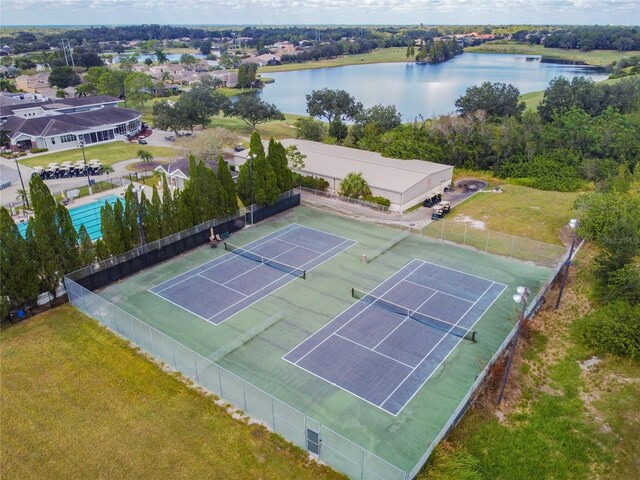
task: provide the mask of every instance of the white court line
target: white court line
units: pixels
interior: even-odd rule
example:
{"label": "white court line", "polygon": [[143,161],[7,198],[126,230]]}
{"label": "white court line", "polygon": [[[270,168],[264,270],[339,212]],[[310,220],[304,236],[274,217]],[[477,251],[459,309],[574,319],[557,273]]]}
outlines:
{"label": "white court line", "polygon": [[350,239],[333,233],[328,232],[312,227],[295,223],[290,224],[295,225],[303,228],[316,231],[324,235],[333,236],[333,237],[340,238],[344,240],[352,241],[354,241]]}
{"label": "white court line", "polygon": [[[464,339],[459,339],[457,343],[451,348],[447,354],[442,360],[432,371],[428,376],[420,385],[409,398],[398,412],[395,416],[399,415],[402,410],[406,407],[428,381],[442,365],[447,359],[456,349],[460,343]],[[506,285],[500,284],[494,281],[494,284],[499,285],[503,285],[503,288],[500,292],[492,302],[476,320],[470,328],[471,330],[477,323],[486,313],[500,297],[507,287]]]}
{"label": "white court line", "polygon": [[[400,388],[415,371],[418,367],[424,363],[433,352],[445,339],[453,329],[453,326],[448,332],[444,332],[442,337],[413,369],[400,383],[394,390],[385,400],[382,405]],[[479,299],[471,306],[469,308],[460,318],[458,322],[463,318],[489,290],[494,284],[493,281]]]}
{"label": "white court line", "polygon": [[[403,321],[378,343],[373,349],[374,350],[381,344],[392,334],[403,324],[410,318],[410,316],[406,316]],[[417,311],[429,300],[438,292],[434,290],[434,293],[430,296],[423,302],[418,307],[414,312]],[[376,352],[379,353],[381,352]]]}
{"label": "white court line", "polygon": [[[416,367],[412,367],[412,372],[404,378],[392,393],[379,405],[363,398],[348,389],[328,380],[320,375],[310,371],[298,364],[301,360],[331,337],[335,335],[348,340],[350,340],[337,333],[365,310],[369,308],[373,304],[370,304],[350,319],[344,324],[295,362],[289,360],[285,357],[293,352],[299,347],[315,335],[320,333],[324,329],[330,327],[333,322],[358,303],[356,302],[348,307],[337,315],[328,323],[313,334],[305,339],[280,358],[285,361],[330,384],[335,386],[376,407],[395,417],[402,411],[411,400],[422,388],[429,379],[440,367],[449,356],[457,347],[463,339],[459,338],[457,342],[450,350],[440,363],[436,366],[427,378],[415,391],[411,397],[407,400],[399,411],[395,414],[382,407],[401,385],[402,386],[418,367],[425,362],[436,347],[445,339],[448,334],[446,332],[443,337],[425,356]],[[401,272],[416,261],[421,264],[406,274],[404,278],[385,291],[381,296],[382,297],[391,290],[413,273],[424,264],[428,264],[447,269],[482,279],[490,284],[484,292],[467,310],[458,320],[455,325],[458,325],[475,305],[479,302],[494,285],[500,285],[504,287],[501,291],[491,303],[468,329],[471,330],[503,293],[507,286],[499,282],[496,282],[480,277],[419,259],[413,259],[400,269],[396,274]],[[441,293],[447,295],[457,298],[467,303],[471,303],[469,300],[463,299],[415,282],[408,281],[424,288],[435,290],[431,297],[437,293]],[[390,279],[387,279],[371,290],[373,292]],[[351,340],[351,342],[365,348],[367,347]],[[376,354],[385,355],[379,352],[375,351]],[[402,362],[395,360],[399,363],[406,365]]]}
{"label": "white court line", "polygon": [[[204,269],[198,273],[203,273],[218,265],[225,263],[234,257],[230,257],[226,258],[231,252],[226,253],[228,254],[224,254],[197,266],[183,272],[148,289],[149,291],[170,282],[176,278],[186,274],[210,264],[214,264],[209,267]],[[246,244],[245,249],[251,250],[260,246],[286,232],[281,231],[288,229],[287,231],[293,230],[298,227],[290,228],[291,224]],[[157,292],[159,293],[181,283],[197,274],[194,274]],[[247,248],[248,247],[257,242],[257,244]]]}
{"label": "white court line", "polygon": [[349,390],[344,387],[337,384],[323,377],[318,374],[292,362],[283,356],[282,359],[286,362],[303,371],[349,394],[381,410],[386,413],[393,415],[389,412],[380,406]]}
{"label": "white court line", "polygon": [[[247,259],[247,260],[252,261],[258,265],[254,267],[253,267],[230,279],[224,282],[223,286],[224,284],[226,287],[226,284],[252,271],[265,263],[261,262],[258,262],[255,260],[248,258]],[[277,257],[286,253],[293,250],[295,248],[290,248],[292,249],[287,250],[281,254],[274,257],[269,258],[275,260]],[[234,255],[239,256],[243,258],[247,258],[241,255],[237,254]],[[234,252],[229,252],[232,253]]]}
{"label": "white court line", "polygon": [[[357,317],[365,311],[369,309],[373,304],[367,304],[367,306],[357,313],[344,324],[336,330],[314,347],[297,361],[298,362],[305,358],[309,354],[321,345],[331,337],[329,336],[336,335],[341,330],[348,325]],[[383,295],[387,293],[401,283],[404,278],[402,278],[386,290]],[[348,308],[329,322],[329,324],[333,322],[339,316],[350,308],[357,304],[357,302],[348,307]],[[406,265],[398,272],[396,274],[402,271],[403,269],[408,267],[414,261],[411,261]],[[395,275],[394,274],[386,280],[380,284],[375,288],[378,288]],[[412,273],[422,265],[419,265],[410,272]],[[307,337],[306,341],[311,337]],[[298,346],[304,342],[303,340]],[[312,335],[313,337],[317,332]],[[296,346],[292,351],[295,350]]]}
{"label": "white court line", "polygon": [[[151,293],[157,296],[163,300],[168,302],[172,304],[177,307],[182,309],[193,315],[206,321],[209,321],[209,319],[202,316],[192,311],[185,307],[174,302],[173,301],[166,298],[155,292],[153,292],[149,290],[150,292]],[[188,278],[194,278],[192,277],[194,276],[190,277]]]}
{"label": "white court line", "polygon": [[[293,277],[282,285],[268,294],[271,294],[295,280],[297,277],[288,273],[284,273],[284,275],[282,276],[248,296],[246,298],[250,298],[269,286],[289,276]],[[355,242],[348,247],[332,255],[317,265],[312,267],[311,271],[337,255],[345,251],[352,246],[358,243],[352,240],[348,240],[343,242],[327,252],[323,256],[341,246],[348,241],[349,242]],[[265,298],[265,296],[258,296],[257,299],[233,314],[233,315],[237,315],[239,313],[252,306],[252,305]],[[219,312],[212,316],[207,319],[209,321],[216,316],[241,302],[236,302],[235,304]],[[308,264],[318,259],[320,257],[317,257],[307,262],[300,267],[301,270]],[[221,323],[227,320],[226,318],[217,324]],[[270,266],[265,268],[271,268]],[[247,299],[243,299],[243,301]]]}
{"label": "white court line", "polygon": [[227,286],[220,283],[216,281],[201,275],[202,274],[195,274],[197,275],[190,277],[193,278],[196,276],[198,276],[216,285],[220,286],[224,288],[232,291],[241,295],[246,298],[248,295],[244,294],[244,293]]}
{"label": "white court line", "polygon": [[450,296],[454,298],[458,299],[466,303],[474,303],[471,301],[463,298],[443,291],[437,289],[433,287],[431,287],[406,279],[404,281],[424,288],[428,288],[444,295]]}
{"label": "white court line", "polygon": [[[459,338],[457,342],[421,384],[416,388],[413,394],[409,397],[395,416],[399,415],[404,408],[408,405],[415,396],[435,373],[444,363],[447,359],[457,348],[463,339]],[[496,297],[469,328],[471,330],[493,305],[499,298],[505,290],[507,286],[494,281],[492,285],[501,285],[504,287]],[[421,363],[416,368],[420,366],[428,357],[425,357]],[[402,382],[404,383],[408,377]]]}
{"label": "white court line", "polygon": [[487,282],[495,283],[506,287],[507,285],[476,275],[462,271],[449,267],[433,263],[428,261],[423,260],[419,260],[426,264],[433,265],[442,268],[460,273],[469,276],[477,278],[483,280]]}
{"label": "white court line", "polygon": [[323,253],[311,248],[307,247],[285,240],[282,238],[278,238],[278,242],[279,241],[286,243],[290,245],[294,245],[296,247],[311,251],[317,254],[322,255]]}
{"label": "white court line", "polygon": [[332,335],[359,346],[380,356],[385,357],[390,360],[396,363],[400,364],[409,368],[413,369],[414,367],[382,353],[375,351],[371,348],[361,344],[353,340],[336,333]]}

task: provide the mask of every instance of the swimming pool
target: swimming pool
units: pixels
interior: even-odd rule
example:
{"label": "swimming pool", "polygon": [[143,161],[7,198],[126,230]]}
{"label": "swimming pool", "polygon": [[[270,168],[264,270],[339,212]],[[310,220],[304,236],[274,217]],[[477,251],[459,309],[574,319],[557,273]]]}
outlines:
{"label": "swimming pool", "polygon": [[[110,195],[90,203],[69,209],[70,214],[74,227],[78,232],[83,223],[92,241],[102,237],[101,229],[100,208],[107,202],[113,205],[119,197],[115,195]],[[17,224],[22,237],[26,236],[27,222]]]}

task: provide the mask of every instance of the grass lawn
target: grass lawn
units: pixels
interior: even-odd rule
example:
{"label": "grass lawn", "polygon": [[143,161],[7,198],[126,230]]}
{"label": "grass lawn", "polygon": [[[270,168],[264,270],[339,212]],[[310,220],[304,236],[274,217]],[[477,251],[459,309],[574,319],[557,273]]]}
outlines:
{"label": "grass lawn", "polygon": [[604,357],[597,365],[588,368],[580,363],[590,358],[591,354],[579,345],[572,331],[572,323],[589,309],[590,266],[594,253],[587,248],[576,259],[573,278],[568,283],[561,308],[556,312],[548,305],[535,317],[523,337],[502,405],[499,410],[494,404],[495,396],[482,398],[455,429],[433,458],[432,464],[419,476],[419,480],[450,479],[507,479],[511,480],[540,478],[624,480],[637,477],[640,466],[640,376],[640,364],[614,357]]}
{"label": "grass lawn", "polygon": [[298,70],[334,67],[350,65],[378,63],[397,62],[406,62],[406,48],[383,48],[367,53],[362,54],[341,56],[336,58],[309,62],[288,64],[273,66],[267,66],[259,67],[258,73],[274,72]]}
{"label": "grass lawn", "polygon": [[[147,145],[140,145],[133,143],[127,143],[120,141],[115,141],[94,146],[85,147],[85,153],[87,161],[94,159],[100,160],[105,167],[121,161],[137,158],[137,152],[142,148],[149,150],[155,158],[173,158],[177,153],[176,149],[169,147],[159,147]],[[20,163],[29,167],[44,166],[54,162],[59,163],[66,161],[74,162],[83,159],[80,147],[76,149],[50,153],[22,159]]]}
{"label": "grass lawn", "polygon": [[332,479],[345,478],[329,469],[309,461],[307,455],[261,427],[233,419],[225,410],[201,393],[188,387],[174,375],[167,373],[133,349],[129,345],[70,306],[65,305],[19,324],[6,327],[0,332],[2,385],[0,402],[2,474],[3,479],[138,478],[184,478],[215,479],[243,478],[280,479]]}
{"label": "grass lawn", "polygon": [[490,53],[502,53],[532,55],[540,55],[548,59],[565,60],[580,62],[596,66],[607,66],[624,57],[628,57],[640,54],[640,51],[595,50],[585,52],[578,50],[569,50],[554,48],[547,48],[537,45],[532,45],[510,41],[497,41],[483,44],[478,46],[465,48],[465,52]]}
{"label": "grass lawn", "polygon": [[575,192],[562,192],[544,191],[522,186],[508,184],[505,180],[493,179],[489,174],[473,172],[456,171],[456,179],[463,178],[482,178],[488,181],[490,186],[500,185],[503,193],[478,193],[462,203],[453,210],[450,219],[461,216],[484,222],[487,229],[494,230],[514,235],[554,244],[562,245],[559,235],[559,230],[575,215],[572,211],[572,206],[579,193]]}
{"label": "grass lawn", "polygon": [[[285,121],[276,121],[264,123],[257,126],[257,130],[264,140],[273,137],[278,140],[286,138],[295,138],[297,132],[293,122],[302,116],[293,114],[285,114]],[[220,115],[212,117],[211,127],[220,127],[228,129],[242,136],[249,137],[252,132],[251,127],[241,120],[235,117],[225,117]]]}

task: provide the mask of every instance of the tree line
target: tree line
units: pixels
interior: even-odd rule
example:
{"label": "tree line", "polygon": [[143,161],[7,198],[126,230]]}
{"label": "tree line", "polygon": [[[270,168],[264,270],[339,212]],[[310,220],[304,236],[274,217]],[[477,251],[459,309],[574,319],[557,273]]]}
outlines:
{"label": "tree line", "polygon": [[[524,185],[542,189],[566,191],[579,189],[589,182],[601,183],[617,173],[620,168],[635,171],[640,153],[640,81],[631,77],[612,84],[598,84],[581,76],[570,81],[561,77],[553,80],[546,90],[537,111],[526,111],[517,87],[500,83],[487,83],[469,88],[456,102],[459,114],[403,124],[394,106],[380,106],[365,110],[348,92],[321,90],[307,95],[307,110],[311,116],[326,119],[330,126],[308,118],[296,121],[297,137],[376,151],[388,157],[404,159],[422,159],[469,169],[491,170],[496,176],[514,178]],[[348,128],[342,120],[353,120],[354,124]]]}
{"label": "tree line", "polygon": [[191,155],[189,159],[189,177],[183,189],[170,190],[166,177],[162,178],[162,195],[154,185],[149,199],[143,191],[138,194],[131,184],[121,199],[117,199],[113,204],[105,203],[100,212],[102,237],[93,243],[83,224],[76,232],[68,208],[56,202],[49,189],[38,175],[30,179],[30,194],[33,211],[23,238],[8,209],[0,206],[0,318],[5,319],[10,311],[31,305],[41,292],[49,292],[53,298],[65,274],[102,259],[108,258],[215,218],[226,218],[239,210],[238,197],[245,206],[250,204],[273,205],[281,193],[294,187],[293,175],[288,165],[287,151],[282,144],[271,139],[266,154],[258,133],[253,132],[249,154],[251,159],[241,167],[236,185],[226,162],[220,156],[216,171]]}

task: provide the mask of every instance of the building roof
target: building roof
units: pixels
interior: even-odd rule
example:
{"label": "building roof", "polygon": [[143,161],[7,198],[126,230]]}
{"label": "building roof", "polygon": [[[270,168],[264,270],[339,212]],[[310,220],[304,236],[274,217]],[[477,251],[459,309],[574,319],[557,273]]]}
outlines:
{"label": "building roof", "polygon": [[138,111],[124,108],[112,107],[104,107],[99,109],[76,113],[54,114],[35,117],[22,118],[15,116],[10,117],[3,125],[3,129],[11,131],[9,137],[14,138],[20,135],[27,135],[33,137],[61,135],[89,130],[95,130],[102,126],[106,127],[131,121],[142,116]]}
{"label": "building roof", "polygon": [[[350,172],[360,172],[371,187],[400,193],[404,192],[432,174],[452,168],[452,166],[420,160],[402,160],[383,157],[380,153],[298,139],[285,139],[280,142],[285,146],[296,145],[301,153],[305,155],[303,172],[320,176],[342,179]],[[236,153],[237,157],[246,158],[248,154],[248,150]]]}
{"label": "building roof", "polygon": [[17,104],[9,102],[5,96],[0,96],[0,109],[2,116],[11,115],[17,110],[40,107],[46,110],[54,110],[64,108],[82,107],[96,105],[102,105],[110,103],[118,103],[120,100],[114,97],[102,95],[67,98],[56,98],[38,102],[24,102]]}

